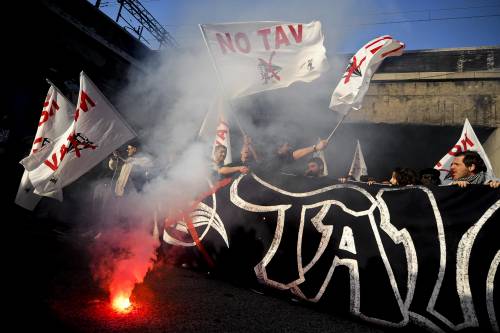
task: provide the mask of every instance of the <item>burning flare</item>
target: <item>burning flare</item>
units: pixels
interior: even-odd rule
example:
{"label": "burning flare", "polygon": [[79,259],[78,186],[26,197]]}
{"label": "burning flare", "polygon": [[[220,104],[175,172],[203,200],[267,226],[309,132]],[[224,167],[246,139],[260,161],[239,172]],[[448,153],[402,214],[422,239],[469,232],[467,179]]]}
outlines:
{"label": "burning flare", "polygon": [[128,230],[124,230],[120,228],[112,228],[104,232],[92,249],[94,260],[92,267],[94,278],[101,283],[101,286],[109,292],[109,297],[112,309],[120,313],[128,313],[134,309],[134,304],[131,303],[130,298],[136,285],[143,282],[145,276],[152,267],[156,257],[156,249],[159,245],[159,238],[150,234],[149,230],[138,225],[136,229]]}
{"label": "burning flare", "polygon": [[131,303],[129,297],[126,296],[122,294],[115,297],[112,301],[112,307],[118,312],[124,313],[128,312],[131,308]]}

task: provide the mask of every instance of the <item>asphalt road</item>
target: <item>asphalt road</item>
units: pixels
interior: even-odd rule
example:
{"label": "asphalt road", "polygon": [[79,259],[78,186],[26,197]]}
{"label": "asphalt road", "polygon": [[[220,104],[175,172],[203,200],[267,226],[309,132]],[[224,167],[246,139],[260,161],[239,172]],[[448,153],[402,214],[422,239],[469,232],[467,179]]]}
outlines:
{"label": "asphalt road", "polygon": [[7,257],[11,259],[4,262],[8,279],[5,290],[10,299],[6,301],[7,309],[4,317],[13,331],[76,332],[295,332],[381,332],[386,330],[350,318],[324,312],[291,299],[268,293],[260,294],[203,271],[197,271],[159,262],[147,276],[144,282],[135,288],[132,298],[135,307],[127,314],[119,314],[111,309],[106,293],[97,286],[90,276],[87,259],[82,248],[91,240],[80,236],[65,226],[58,225],[49,220],[37,219],[22,219],[6,231]]}

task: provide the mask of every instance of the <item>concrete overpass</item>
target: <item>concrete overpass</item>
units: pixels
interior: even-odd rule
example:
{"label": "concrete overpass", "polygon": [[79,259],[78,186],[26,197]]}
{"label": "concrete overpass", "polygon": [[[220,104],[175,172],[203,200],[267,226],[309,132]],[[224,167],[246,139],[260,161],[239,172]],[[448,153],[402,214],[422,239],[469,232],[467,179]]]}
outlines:
{"label": "concrete overpass", "polygon": [[386,59],[375,75],[365,98],[363,108],[358,112],[351,112],[347,121],[353,123],[416,124],[436,126],[462,126],[465,118],[468,118],[474,128],[494,129],[484,144],[486,150],[496,170],[496,175],[500,174],[500,113],[500,46],[444,49],[409,51],[400,56]]}

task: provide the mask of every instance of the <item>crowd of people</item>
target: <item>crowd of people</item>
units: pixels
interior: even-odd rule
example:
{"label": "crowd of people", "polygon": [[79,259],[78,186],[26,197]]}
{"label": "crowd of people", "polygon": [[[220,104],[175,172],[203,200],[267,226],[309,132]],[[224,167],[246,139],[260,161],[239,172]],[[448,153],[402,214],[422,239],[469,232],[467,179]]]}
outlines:
{"label": "crowd of people", "polygon": [[[294,150],[287,141],[278,144],[273,155],[267,161],[260,160],[252,146],[251,138],[245,136],[239,161],[224,165],[224,161],[227,153],[227,148],[221,144],[214,148],[212,164],[212,177],[217,180],[223,178],[237,176],[241,174],[246,174],[255,169],[263,169],[274,172],[282,171],[285,166],[309,156],[303,175],[312,178],[324,177],[325,164],[324,160],[318,157],[310,157],[314,153],[324,150],[328,144],[328,140],[320,140],[317,144]],[[500,186],[500,180],[492,178],[487,172],[486,166],[480,155],[475,151],[465,151],[456,154],[452,163],[447,178],[447,185],[456,185],[460,187],[465,187],[470,184],[484,184],[496,189]],[[369,184],[381,183],[393,186],[404,186],[413,185],[436,186],[443,185],[440,178],[440,171],[433,168],[427,168],[417,171],[411,168],[398,168],[393,169],[389,180],[378,181],[368,176],[362,176],[360,180]],[[351,175],[337,179],[343,183],[355,180]]]}
{"label": "crowd of people", "polygon": [[[214,147],[212,160],[211,173],[212,180],[218,180],[229,177],[236,177],[242,174],[247,174],[252,171],[261,170],[268,172],[282,172],[288,166],[297,161],[307,159],[302,175],[311,178],[319,178],[325,176],[325,159],[312,155],[325,149],[328,145],[328,140],[320,140],[313,145],[295,149],[286,141],[281,142],[276,145],[274,152],[269,158],[263,159],[258,155],[252,144],[250,136],[244,136],[244,138],[239,160],[224,165],[227,152],[227,148],[221,144]],[[127,155],[123,157],[115,151],[108,162],[108,168],[114,172],[111,181],[111,189],[115,197],[120,197],[127,193],[140,191],[143,186],[148,180],[150,170],[153,166],[152,159],[138,153],[139,144],[135,142],[127,145]],[[455,185],[463,188],[471,184],[483,184],[495,188],[500,187],[500,180],[492,178],[487,171],[486,165],[480,155],[475,151],[464,151],[455,155],[448,174],[446,185]],[[378,184],[385,184],[391,186],[404,186],[413,185],[436,186],[443,185],[440,178],[440,171],[433,168],[427,168],[417,171],[411,168],[397,168],[392,169],[389,180],[377,180],[366,175],[360,177],[360,181],[365,182],[369,185]],[[342,183],[356,181],[351,175],[337,179]]]}
{"label": "crowd of people", "polygon": [[[278,144],[274,153],[271,157],[265,160],[260,159],[252,145],[251,137],[245,135],[239,161],[224,165],[224,161],[227,154],[227,148],[222,145],[215,146],[213,155],[212,166],[212,176],[215,180],[242,174],[246,174],[255,169],[264,169],[274,171],[282,171],[283,167],[317,152],[324,150],[329,143],[325,140],[320,140],[317,144],[297,149],[293,149],[287,140]],[[316,156],[307,161],[307,169],[304,174],[310,177],[319,177],[323,175],[324,167],[324,161]]]}

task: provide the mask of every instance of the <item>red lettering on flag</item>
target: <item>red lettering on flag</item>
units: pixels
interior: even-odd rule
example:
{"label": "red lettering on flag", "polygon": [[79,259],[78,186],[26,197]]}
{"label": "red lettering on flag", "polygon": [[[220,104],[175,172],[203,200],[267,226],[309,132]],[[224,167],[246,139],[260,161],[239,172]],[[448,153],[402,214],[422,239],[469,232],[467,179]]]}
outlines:
{"label": "red lettering on flag", "polygon": [[44,163],[45,164],[54,171],[56,171],[59,165],[58,162],[56,153],[53,153],[52,156],[52,162],[48,160],[45,160]]}
{"label": "red lettering on flag", "polygon": [[62,161],[64,158],[68,150],[65,144],[63,144],[60,149],[60,156],[61,154],[60,160]]}
{"label": "red lettering on flag", "polygon": [[[376,44],[384,40],[390,39],[394,39],[390,36],[385,36],[380,38],[379,38],[374,41],[371,43],[365,46],[365,49],[368,49],[375,44]],[[373,54],[384,45],[380,46],[379,46],[369,51]]]}
{"label": "red lettering on flag", "polygon": [[462,141],[460,141],[463,147],[463,150],[466,151],[467,149],[467,144],[469,144],[469,147],[473,147],[474,146],[474,142],[467,137],[467,133],[465,133],[464,137],[465,138],[460,140]]}
{"label": "red lettering on flag", "polygon": [[356,56],[353,56],[351,65],[348,69],[345,77],[344,84],[346,84],[349,82],[352,75],[362,64],[365,61],[366,57],[363,57],[363,58],[358,65],[357,62]]}
{"label": "red lettering on flag", "polygon": [[268,50],[270,49],[269,41],[268,40],[268,36],[271,32],[271,29],[269,28],[265,28],[267,29],[261,29],[257,31],[257,34],[261,36],[262,38],[265,49]]}
{"label": "red lettering on flag", "polygon": [[227,52],[226,47],[233,52],[236,52],[233,45],[230,33],[225,33],[226,39],[226,41],[221,33],[216,33],[216,37],[223,54],[226,54]]}
{"label": "red lettering on flag", "polygon": [[[39,123],[38,125],[39,127],[45,123],[50,117],[54,115],[55,111],[56,111],[60,108],[59,107],[56,101],[54,100],[53,99],[49,106],[49,104],[48,100],[44,102],[44,107],[41,114],[41,118]],[[49,107],[48,110],[46,108],[48,105]]]}
{"label": "red lettering on flag", "polygon": [[217,136],[223,140],[227,139],[225,137],[228,131],[226,130],[217,130]]}
{"label": "red lettering on flag", "polygon": [[[33,147],[35,147],[35,145],[42,143],[43,139],[43,137],[39,137],[35,139],[33,145]],[[34,148],[32,149],[32,153],[36,153],[38,150],[38,148]]]}
{"label": "red lettering on flag", "polygon": [[[251,49],[250,41],[249,40],[246,34],[241,32],[237,32],[235,36],[235,40],[236,46],[240,52],[245,53],[249,53]],[[242,45],[241,41],[245,42],[243,44],[245,45]]]}
{"label": "red lettering on flag", "polygon": [[41,118],[39,123],[38,126],[40,126],[44,124],[49,118],[49,113],[47,111],[43,110],[41,114]]}
{"label": "red lettering on flag", "polygon": [[279,49],[281,44],[283,44],[286,46],[290,45],[290,44],[289,40],[284,31],[282,26],[278,26],[276,27],[275,38],[275,49]]}
{"label": "red lettering on flag", "polygon": [[87,112],[89,109],[87,102],[93,107],[95,107],[95,103],[86,92],[82,90],[80,96],[79,106],[77,107],[75,115],[75,121],[77,121],[79,117],[80,110]]}
{"label": "red lettering on flag", "polygon": [[458,153],[462,152],[462,149],[460,145],[455,145],[455,146],[451,148],[451,150],[447,153],[452,156],[456,156]]}
{"label": "red lettering on flag", "polygon": [[400,46],[390,51],[388,51],[382,54],[381,57],[383,58],[393,53],[395,53],[401,49],[405,47],[405,45],[404,44],[400,44]]}
{"label": "red lettering on flag", "polygon": [[60,156],[61,154],[59,161],[58,161],[56,152],[55,154],[54,152],[51,157],[52,158],[52,162],[48,160],[45,160],[44,163],[46,165],[54,171],[56,171],[58,168],[60,164],[59,162],[62,162],[65,156],[67,151],[67,147],[63,144],[60,149]]}
{"label": "red lettering on flag", "polygon": [[298,24],[298,34],[295,30],[294,26],[292,25],[288,25],[288,27],[290,31],[296,42],[297,43],[301,43],[302,39],[302,33],[303,29],[302,28],[302,24]]}

